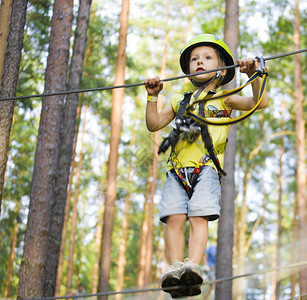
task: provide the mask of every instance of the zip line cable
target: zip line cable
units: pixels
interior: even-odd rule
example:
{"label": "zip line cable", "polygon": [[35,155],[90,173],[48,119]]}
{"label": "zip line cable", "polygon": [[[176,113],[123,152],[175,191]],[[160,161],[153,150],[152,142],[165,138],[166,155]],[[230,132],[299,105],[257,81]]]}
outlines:
{"label": "zip line cable", "polygon": [[[155,292],[164,290],[166,291],[169,289],[182,288],[182,286],[174,286],[176,287],[162,288],[158,288],[136,289],[129,289],[121,291],[113,291],[103,292],[92,294],[80,294],[67,296],[53,297],[32,298],[24,299],[22,300],[46,300],[67,299],[71,299],[83,297],[106,296],[110,296],[120,294],[131,294],[136,293]],[[287,269],[302,267],[302,266],[307,265],[307,261],[300,262],[287,265],[276,267],[269,269],[267,269],[260,271],[249,273],[228,277],[217,279],[210,281],[206,281],[201,285],[210,285],[227,281],[234,280],[240,278],[248,277],[265,274],[266,273],[279,271]]]}
{"label": "zip line cable", "polygon": [[[73,90],[61,91],[49,93],[36,94],[23,96],[8,97],[4,98],[0,98],[0,101],[17,100],[34,98],[52,96],[69,94],[80,93],[100,91],[110,90],[120,88],[126,88],[142,86],[144,85],[144,82],[140,82],[142,83],[128,84],[113,86],[101,87],[85,89]],[[200,75],[229,69],[239,67],[239,64],[234,64],[236,65],[227,66],[215,69],[205,71],[191,74],[187,74],[169,78],[161,79],[161,81],[165,82],[191,77],[196,75]],[[307,52],[307,47],[299,50],[295,51],[263,58],[264,61],[267,61],[288,56],[297,54]]]}

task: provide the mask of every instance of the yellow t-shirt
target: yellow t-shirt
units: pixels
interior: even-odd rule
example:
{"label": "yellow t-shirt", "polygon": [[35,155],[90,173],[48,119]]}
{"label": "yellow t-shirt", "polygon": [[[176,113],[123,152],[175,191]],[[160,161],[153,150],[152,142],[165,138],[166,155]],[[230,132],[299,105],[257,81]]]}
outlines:
{"label": "yellow t-shirt", "polygon": [[[180,138],[175,147],[174,151],[182,167],[195,167],[204,154],[208,152],[205,147],[203,140],[200,134],[195,142],[189,142]],[[230,125],[220,126],[208,125],[208,130],[212,140],[213,147],[217,152],[222,151],[217,156],[222,168],[223,168],[224,158],[224,152],[223,150],[226,145],[227,136]],[[205,112],[215,110],[227,110],[223,99],[217,99],[215,100],[209,100],[205,102],[204,108]],[[174,112],[177,113],[180,103],[183,99],[183,95],[179,94],[175,94],[172,98],[171,102]],[[198,100],[202,100],[207,94],[207,92],[203,92],[199,95]],[[218,118],[214,117],[210,120],[221,120],[219,121],[230,119],[227,117]],[[216,168],[211,159],[205,164],[212,166],[215,170]],[[228,92],[224,90],[212,96],[217,96],[222,95]],[[196,93],[195,91],[191,97],[190,104],[191,104],[195,101],[194,94]],[[171,170],[172,167],[171,162],[168,165]],[[195,111],[192,113],[196,113]]]}

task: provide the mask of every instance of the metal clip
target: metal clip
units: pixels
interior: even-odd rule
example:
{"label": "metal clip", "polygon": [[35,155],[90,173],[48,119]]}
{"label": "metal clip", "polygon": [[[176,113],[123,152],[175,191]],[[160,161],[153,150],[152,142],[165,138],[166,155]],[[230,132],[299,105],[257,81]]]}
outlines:
{"label": "metal clip", "polygon": [[257,57],[259,56],[255,57],[255,60],[256,70],[260,75],[262,78],[263,74],[267,74],[267,69],[265,65],[265,62],[263,56]]}

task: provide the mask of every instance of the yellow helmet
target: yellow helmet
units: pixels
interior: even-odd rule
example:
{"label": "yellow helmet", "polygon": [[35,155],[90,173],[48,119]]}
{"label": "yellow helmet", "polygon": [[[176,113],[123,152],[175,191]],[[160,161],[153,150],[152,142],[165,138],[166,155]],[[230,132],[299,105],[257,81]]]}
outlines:
{"label": "yellow helmet", "polygon": [[[222,57],[225,62],[226,66],[234,65],[234,60],[230,50],[228,47],[221,39],[214,35],[208,34],[203,34],[198,36],[194,37],[186,43],[180,51],[180,64],[182,71],[186,74],[188,74],[188,70],[189,58],[190,52],[195,48],[199,46],[210,46],[218,50]],[[235,68],[227,69],[227,72],[221,84],[224,85],[231,81],[234,77],[235,73]]]}

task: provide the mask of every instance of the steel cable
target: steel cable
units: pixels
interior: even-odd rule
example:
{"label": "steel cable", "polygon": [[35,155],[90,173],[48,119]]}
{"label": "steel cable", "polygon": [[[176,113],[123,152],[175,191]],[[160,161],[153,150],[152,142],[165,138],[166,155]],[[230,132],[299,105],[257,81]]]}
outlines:
{"label": "steel cable", "polygon": [[[85,89],[73,90],[62,91],[47,93],[29,95],[12,97],[0,98],[0,101],[17,100],[34,98],[61,95],[77,93],[84,93],[88,92],[103,91],[115,89],[120,88],[128,88],[142,86],[144,85],[144,81],[139,83],[132,84],[128,84],[113,86],[101,87]],[[215,69],[205,71],[191,74],[187,74],[179,76],[162,79],[160,81],[166,82],[185,78],[197,75],[205,74],[238,67],[240,66],[236,63],[235,65],[227,66]],[[299,50],[295,51],[268,57],[262,59],[265,61],[271,60],[284,57],[301,53],[307,52],[307,47]]]}
{"label": "steel cable", "polygon": [[[83,297],[109,296],[119,294],[129,294],[138,293],[153,292],[162,291],[162,287],[158,288],[136,289],[131,289],[120,291],[113,291],[103,292],[91,294],[82,294],[66,296],[54,297],[31,298],[25,298],[22,300],[46,300],[67,299],[71,299]],[[217,279],[210,281],[206,281],[201,285],[210,285],[223,282],[237,279],[241,278],[248,277],[265,274],[266,273],[284,270],[286,269],[302,267],[302,266],[307,265],[307,261],[303,261],[301,262],[295,263],[287,265],[276,267],[270,269],[266,269],[261,271],[253,272],[239,275],[228,277]],[[177,286],[175,287],[171,287],[168,289],[182,288],[182,286]],[[168,290],[165,287],[164,290]]]}

